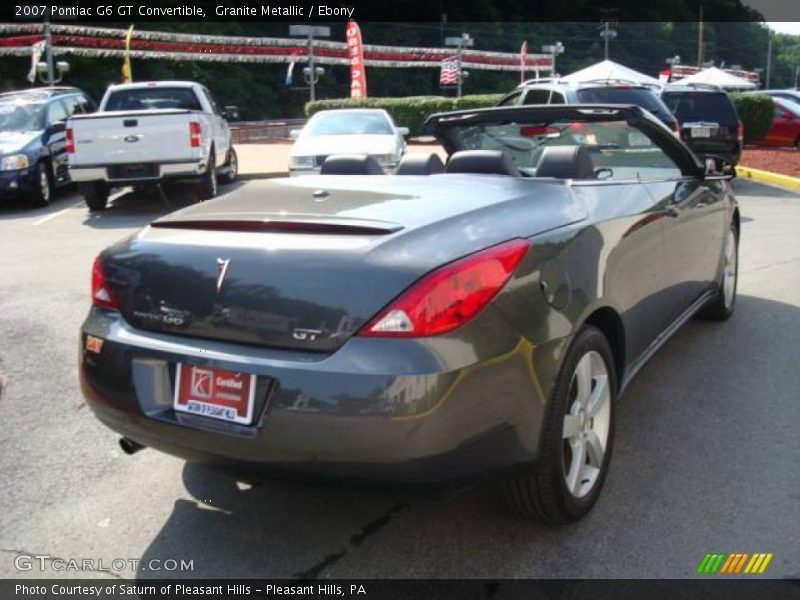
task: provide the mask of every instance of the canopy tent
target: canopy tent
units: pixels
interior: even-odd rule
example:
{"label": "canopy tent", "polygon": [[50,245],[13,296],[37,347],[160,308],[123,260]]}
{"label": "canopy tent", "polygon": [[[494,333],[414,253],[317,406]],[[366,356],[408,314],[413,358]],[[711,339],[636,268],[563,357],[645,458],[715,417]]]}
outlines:
{"label": "canopy tent", "polygon": [[656,79],[625,66],[610,60],[605,60],[560,78],[564,81],[575,82],[605,81],[612,80],[628,81],[650,86],[656,86],[660,87],[663,85]]}
{"label": "canopy tent", "polygon": [[755,83],[728,73],[721,69],[715,67],[711,67],[695,74],[676,81],[676,83],[683,84],[702,84],[715,85],[723,88],[738,89],[754,89],[757,87]]}

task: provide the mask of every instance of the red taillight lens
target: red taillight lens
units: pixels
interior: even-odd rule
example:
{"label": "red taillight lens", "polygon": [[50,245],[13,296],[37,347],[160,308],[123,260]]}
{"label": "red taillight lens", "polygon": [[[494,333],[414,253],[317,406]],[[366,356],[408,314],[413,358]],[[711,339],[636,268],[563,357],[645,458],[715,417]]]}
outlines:
{"label": "red taillight lens", "polygon": [[190,143],[191,147],[201,147],[201,126],[199,122],[189,122]]}
{"label": "red taillight lens", "polygon": [[71,128],[65,128],[65,148],[67,153],[71,154],[75,152],[74,138],[73,129]]}
{"label": "red taillight lens", "polygon": [[742,142],[744,138],[744,126],[742,121],[740,120],[737,125],[737,137],[740,142]]}
{"label": "red taillight lens", "polygon": [[92,301],[93,305],[101,308],[112,309],[120,309],[119,303],[107,284],[99,256],[94,262],[92,272]]}
{"label": "red taillight lens", "polygon": [[434,271],[425,276],[404,292],[363,327],[358,335],[372,337],[417,337],[437,335],[448,332],[466,323],[478,314],[504,286],[530,246],[529,241],[517,239],[487,249],[458,260]]}

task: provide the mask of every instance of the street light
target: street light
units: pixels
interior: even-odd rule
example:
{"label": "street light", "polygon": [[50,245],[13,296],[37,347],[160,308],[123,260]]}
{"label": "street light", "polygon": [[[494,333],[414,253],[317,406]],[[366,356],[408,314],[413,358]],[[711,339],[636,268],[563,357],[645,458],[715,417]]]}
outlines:
{"label": "street light", "polygon": [[308,41],[308,66],[303,69],[304,78],[310,89],[310,99],[313,103],[315,99],[315,88],[320,76],[324,74],[324,69],[320,67],[315,67],[314,54],[314,37],[330,37],[330,27],[320,26],[292,25],[289,29],[289,36],[307,37]]}
{"label": "street light", "polygon": [[674,55],[676,56],[666,58],[664,63],[671,65],[676,65],[681,63],[681,57],[678,55]]}
{"label": "street light", "polygon": [[457,97],[462,97],[462,91],[463,79],[468,77],[469,73],[462,70],[462,59],[463,49],[466,47],[472,47],[474,44],[474,40],[466,33],[462,33],[461,37],[445,37],[445,46],[453,46],[457,47],[457,61],[458,65],[457,86]]}
{"label": "street light", "polygon": [[53,71],[52,67],[49,67],[47,62],[41,62],[37,63],[36,70],[41,82],[51,86],[61,82],[63,78],[70,70],[70,66],[68,62],[64,61],[59,61],[55,63],[55,71],[57,71],[58,75],[57,77],[52,75]]}
{"label": "street light", "polygon": [[600,37],[604,39],[604,57],[607,61],[609,57],[609,41],[617,37],[617,31],[609,28],[613,23],[607,20],[603,22],[603,28],[600,33]]}
{"label": "street light", "polygon": [[552,45],[544,45],[541,47],[543,53],[547,53],[552,55],[552,76],[556,76],[556,56],[562,54],[565,50],[563,43],[559,41]]}

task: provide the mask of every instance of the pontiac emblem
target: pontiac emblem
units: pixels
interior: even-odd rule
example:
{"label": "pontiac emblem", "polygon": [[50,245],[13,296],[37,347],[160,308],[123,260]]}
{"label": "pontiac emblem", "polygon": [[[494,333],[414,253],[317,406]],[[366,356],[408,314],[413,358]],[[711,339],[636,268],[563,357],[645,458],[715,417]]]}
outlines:
{"label": "pontiac emblem", "polygon": [[217,267],[216,290],[218,294],[223,284],[224,280],[230,261],[230,259],[217,258]]}

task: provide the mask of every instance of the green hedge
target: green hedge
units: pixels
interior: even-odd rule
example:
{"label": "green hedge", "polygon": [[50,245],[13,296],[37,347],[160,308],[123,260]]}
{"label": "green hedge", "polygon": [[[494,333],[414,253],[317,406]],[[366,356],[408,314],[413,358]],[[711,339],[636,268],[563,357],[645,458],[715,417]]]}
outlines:
{"label": "green hedge", "polygon": [[456,110],[490,107],[495,105],[501,98],[502,94],[485,94],[481,95],[469,95],[458,98],[428,97],[370,98],[364,99],[354,99],[350,98],[321,100],[305,103],[305,113],[308,117],[321,110],[348,108],[383,108],[389,112],[398,126],[410,128],[410,136],[418,136],[422,134],[422,126],[428,116],[435,113]]}
{"label": "green hedge", "polygon": [[740,118],[744,126],[745,141],[750,141],[762,139],[766,134],[769,129],[773,119],[774,109],[772,100],[769,96],[762,94],[731,93],[730,96],[735,105]]}

